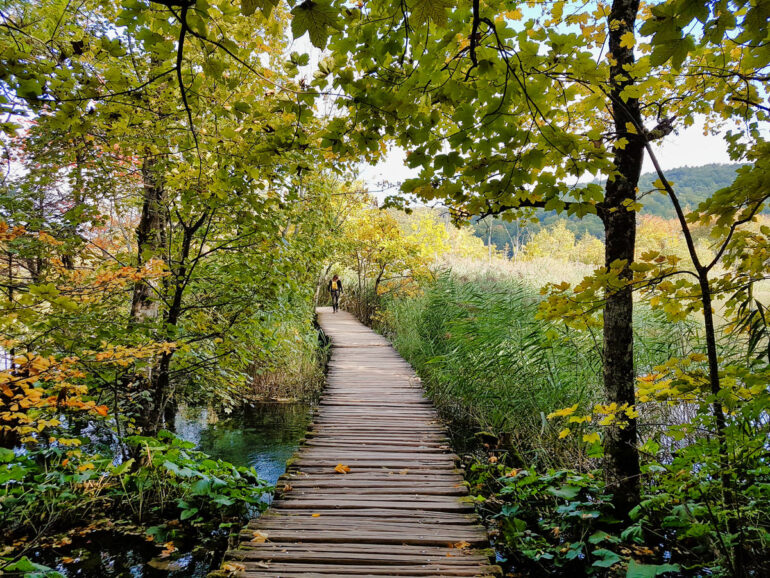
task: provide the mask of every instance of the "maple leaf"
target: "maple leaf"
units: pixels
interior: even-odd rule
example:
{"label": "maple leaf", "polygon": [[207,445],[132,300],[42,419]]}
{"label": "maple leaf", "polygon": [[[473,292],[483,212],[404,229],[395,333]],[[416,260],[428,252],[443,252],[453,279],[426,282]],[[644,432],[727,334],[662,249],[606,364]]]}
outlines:
{"label": "maple leaf", "polygon": [[262,13],[265,18],[269,18],[273,9],[277,4],[277,0],[241,0],[241,13],[246,16],[251,16],[258,8]]}
{"label": "maple leaf", "polygon": [[325,2],[308,0],[296,6],[291,12],[293,17],[291,25],[293,35],[295,39],[301,37],[307,32],[309,35],[311,43],[317,48],[324,49],[326,45],[329,34],[329,28],[337,28],[337,11],[329,4]]}
{"label": "maple leaf", "polygon": [[339,463],[334,469],[335,472],[343,474],[346,474],[350,472],[350,467],[346,465]]}
{"label": "maple leaf", "polygon": [[268,538],[268,534],[265,532],[257,530],[252,532],[253,538],[249,542],[256,543],[264,543]]}
{"label": "maple leaf", "polygon": [[430,21],[440,26],[447,24],[447,13],[453,4],[447,0],[416,0],[411,8],[412,12],[412,16],[416,23],[422,24]]}
{"label": "maple leaf", "polygon": [[635,37],[633,31],[627,31],[621,37],[621,41],[619,46],[627,48],[632,48],[635,44]]}

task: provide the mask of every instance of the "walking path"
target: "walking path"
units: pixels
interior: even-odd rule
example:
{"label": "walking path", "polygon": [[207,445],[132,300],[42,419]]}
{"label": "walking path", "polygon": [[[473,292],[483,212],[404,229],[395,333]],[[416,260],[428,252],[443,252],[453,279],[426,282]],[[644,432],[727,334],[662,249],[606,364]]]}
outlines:
{"label": "walking path", "polygon": [[490,564],[487,536],[466,496],[467,491],[432,405],[425,399],[418,379],[409,365],[384,339],[344,312],[333,314],[330,308],[318,308],[320,326],[332,340],[333,350],[324,394],[305,443],[278,484],[279,496],[265,514],[252,521],[242,533],[239,548],[228,552],[227,561],[241,570],[239,576],[289,577],[438,576],[497,576],[498,568]]}

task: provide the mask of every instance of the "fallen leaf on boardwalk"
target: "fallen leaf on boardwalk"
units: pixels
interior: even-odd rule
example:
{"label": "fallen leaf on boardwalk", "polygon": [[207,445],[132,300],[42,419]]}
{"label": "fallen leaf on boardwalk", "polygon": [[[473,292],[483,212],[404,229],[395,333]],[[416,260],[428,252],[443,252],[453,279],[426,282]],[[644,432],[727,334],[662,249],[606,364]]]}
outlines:
{"label": "fallen leaf on boardwalk", "polygon": [[245,571],[245,565],[239,563],[229,562],[222,565],[222,570],[229,572],[236,572]]}
{"label": "fallen leaf on boardwalk", "polygon": [[263,543],[267,540],[268,536],[269,535],[265,532],[259,531],[260,530],[256,530],[252,532],[253,536],[253,537],[250,541],[250,542],[255,543]]}
{"label": "fallen leaf on boardwalk", "polygon": [[314,513],[313,512],[312,517],[319,517],[322,515],[319,513]]}
{"label": "fallen leaf on boardwalk", "polygon": [[450,543],[448,547],[463,550],[469,548],[471,544],[467,542],[463,541],[455,543]]}
{"label": "fallen leaf on boardwalk", "polygon": [[346,474],[350,472],[350,468],[346,465],[339,463],[334,469],[335,472],[343,474]]}
{"label": "fallen leaf on boardwalk", "polygon": [[283,491],[284,493],[289,492],[293,490],[293,488],[291,484],[285,484],[283,487]]}
{"label": "fallen leaf on boardwalk", "polygon": [[400,470],[399,473],[400,475],[404,475],[408,474],[408,469],[402,469],[404,470]]}

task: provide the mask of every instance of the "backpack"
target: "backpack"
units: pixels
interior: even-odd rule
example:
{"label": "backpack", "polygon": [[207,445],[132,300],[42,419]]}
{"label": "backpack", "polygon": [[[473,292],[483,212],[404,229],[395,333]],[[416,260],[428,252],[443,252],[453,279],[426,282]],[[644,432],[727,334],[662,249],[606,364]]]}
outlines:
{"label": "backpack", "polygon": [[333,291],[337,291],[338,289],[338,282],[333,280],[332,282],[331,280],[331,290]]}

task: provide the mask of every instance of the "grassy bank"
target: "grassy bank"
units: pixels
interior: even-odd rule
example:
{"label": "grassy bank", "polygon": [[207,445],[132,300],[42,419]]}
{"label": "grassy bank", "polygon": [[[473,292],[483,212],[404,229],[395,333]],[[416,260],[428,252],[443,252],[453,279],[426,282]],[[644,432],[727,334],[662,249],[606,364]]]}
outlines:
{"label": "grassy bank", "polygon": [[[539,289],[522,279],[488,272],[477,275],[444,274],[420,295],[386,301],[378,315],[378,326],[419,373],[435,403],[456,422],[486,432],[467,466],[467,480],[502,557],[507,557],[513,571],[526,576],[568,576],[581,575],[641,577],[667,576],[765,576],[770,569],[770,523],[770,469],[767,465],[768,395],[766,384],[752,382],[748,374],[723,401],[730,411],[724,443],[731,461],[724,469],[711,410],[712,398],[699,390],[703,375],[697,321],[670,323],[640,301],[635,313],[636,367],[641,379],[636,408],[611,408],[602,397],[601,334],[573,330],[536,318]],[[638,415],[642,464],[640,505],[632,511],[630,523],[617,520],[603,473],[602,438],[616,411],[631,411]],[[745,354],[741,341],[733,338],[721,342],[721,356],[739,363]]]}
{"label": "grassy bank", "polygon": [[[430,394],[440,408],[458,420],[493,434],[501,440],[501,445],[516,452],[520,463],[558,467],[579,463],[587,466],[586,455],[578,439],[573,443],[559,439],[559,430],[545,416],[558,409],[573,406],[588,408],[601,401],[601,336],[590,332],[579,332],[536,319],[539,291],[522,280],[486,276],[462,279],[446,274],[420,296],[387,302],[379,317],[380,329],[392,339],[395,346],[423,377]],[[652,367],[677,354],[689,332],[685,323],[673,328],[658,316],[642,310],[636,321],[638,335],[637,364],[641,367]]]}

